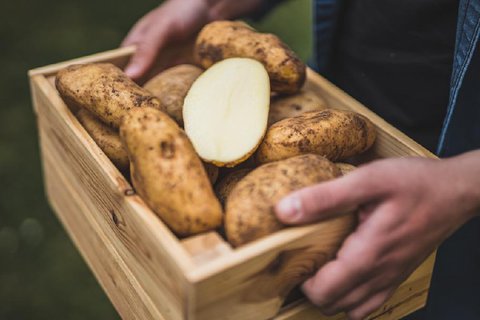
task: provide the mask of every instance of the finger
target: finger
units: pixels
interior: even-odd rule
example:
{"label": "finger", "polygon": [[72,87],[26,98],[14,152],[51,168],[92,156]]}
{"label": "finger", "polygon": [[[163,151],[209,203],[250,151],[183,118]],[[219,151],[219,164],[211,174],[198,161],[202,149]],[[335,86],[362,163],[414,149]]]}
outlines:
{"label": "finger", "polygon": [[322,310],[326,311],[326,314],[336,314],[343,311],[353,310],[360,305],[364,303],[371,297],[377,293],[387,288],[392,286],[392,282],[385,278],[383,274],[381,274],[360,285],[349,292],[347,292],[345,296],[341,298],[329,305],[325,306]]}
{"label": "finger", "polygon": [[362,275],[359,270],[355,270],[337,260],[335,260],[327,264],[318,271],[316,275],[305,282],[302,287],[303,292],[309,299],[313,303],[318,306],[324,311],[326,315],[332,315],[337,312],[329,313],[329,309],[337,300],[348,292],[370,279],[370,275],[366,274]]}
{"label": "finger", "polygon": [[123,47],[127,46],[134,45],[140,40],[145,33],[149,26],[151,21],[145,17],[136,24],[135,24],[127,35],[122,42],[120,46]]}
{"label": "finger", "polygon": [[276,205],[275,210],[277,216],[283,223],[290,224],[299,224],[312,222],[326,219],[355,210],[359,205],[367,203],[379,196],[382,190],[380,185],[374,177],[368,177],[369,170],[366,168],[360,168],[350,174],[337,179],[322,183],[296,191],[284,198]]}
{"label": "finger", "polygon": [[154,22],[158,11],[158,8],[153,10],[148,13],[137,22],[131,29],[121,44],[122,47],[126,46],[135,45],[143,36]]}
{"label": "finger", "polygon": [[393,287],[385,290],[381,291],[373,296],[368,300],[364,303],[352,310],[346,313],[350,320],[360,320],[365,318],[383,305],[392,295],[394,291]]}
{"label": "finger", "polygon": [[157,56],[167,40],[167,31],[161,25],[157,28],[151,29],[136,41],[137,48],[135,54],[133,55],[125,69],[125,73],[132,79],[139,79],[151,68],[154,63]]}
{"label": "finger", "polygon": [[[382,262],[380,258],[383,251],[382,243],[377,238],[380,233],[379,229],[380,227],[376,221],[372,221],[368,223],[368,228],[359,228],[345,239],[339,251],[337,252],[336,259],[326,264],[318,271],[314,277],[305,282],[303,288],[306,294],[315,304],[325,308],[330,307],[356,289],[371,281],[379,276],[379,268]],[[379,210],[383,210],[380,206]]]}

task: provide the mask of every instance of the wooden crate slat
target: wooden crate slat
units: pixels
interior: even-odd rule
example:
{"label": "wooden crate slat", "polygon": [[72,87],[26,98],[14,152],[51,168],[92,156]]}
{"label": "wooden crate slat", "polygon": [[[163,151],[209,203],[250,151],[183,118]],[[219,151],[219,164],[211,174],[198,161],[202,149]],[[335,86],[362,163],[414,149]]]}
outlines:
{"label": "wooden crate slat", "polygon": [[[60,177],[55,160],[45,155],[43,165],[46,178],[45,183],[47,195],[54,210],[63,212],[63,215],[57,215],[77,247],[80,248],[80,252],[114,306],[124,319],[155,319],[166,320],[146,293],[133,275],[124,261],[112,246],[108,245],[107,237],[100,226],[93,224],[91,219],[85,219],[85,214],[90,211],[84,206],[83,201],[68,184]],[[51,197],[52,193],[56,195]]]}

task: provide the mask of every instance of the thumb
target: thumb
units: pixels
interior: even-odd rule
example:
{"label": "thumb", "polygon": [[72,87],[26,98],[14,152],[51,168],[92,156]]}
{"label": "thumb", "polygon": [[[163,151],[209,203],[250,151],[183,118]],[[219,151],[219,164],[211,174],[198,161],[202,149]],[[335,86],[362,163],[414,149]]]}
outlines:
{"label": "thumb", "polygon": [[324,220],[337,216],[355,211],[359,206],[372,200],[381,191],[375,186],[376,184],[372,179],[365,176],[364,170],[360,168],[349,174],[339,178],[301,189],[292,193],[281,200],[275,207],[275,211],[279,220],[287,224],[301,224]]}

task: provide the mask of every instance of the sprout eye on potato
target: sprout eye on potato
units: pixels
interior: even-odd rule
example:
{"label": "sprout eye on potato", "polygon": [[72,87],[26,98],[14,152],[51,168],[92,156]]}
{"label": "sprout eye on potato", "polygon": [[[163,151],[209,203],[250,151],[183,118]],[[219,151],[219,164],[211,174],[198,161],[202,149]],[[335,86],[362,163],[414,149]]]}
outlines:
{"label": "sprout eye on potato", "polygon": [[138,108],[130,111],[125,118],[120,128],[120,134],[127,149],[131,164],[131,170],[132,182],[136,190],[157,215],[176,233],[180,235],[189,235],[210,230],[221,225],[223,215],[220,203],[216,198],[202,162],[196,154],[190,142],[185,134],[172,119],[162,112],[152,108]]}
{"label": "sprout eye on potato", "polygon": [[368,119],[361,115],[353,112],[331,109],[320,111],[308,112],[296,117],[284,119],[270,126],[262,142],[257,151],[256,158],[259,163],[265,163],[284,159],[302,154],[312,153],[321,155],[332,161],[342,160],[361,153],[370,148],[373,144],[376,138],[375,127]]}
{"label": "sprout eye on potato", "polygon": [[228,241],[234,246],[238,246],[270,234],[285,227],[276,217],[273,211],[274,205],[285,196],[291,192],[308,186],[340,176],[340,171],[334,164],[323,157],[317,155],[307,154],[263,165],[255,169],[238,182],[229,195],[226,202],[225,229]]}
{"label": "sprout eye on potato", "polygon": [[183,126],[183,119],[182,110],[185,97],[193,82],[199,77],[203,70],[193,65],[183,64],[168,69],[162,72],[151,79],[144,85],[144,88],[159,99],[162,106],[162,110],[170,116],[181,126]]}
{"label": "sprout eye on potato", "polygon": [[286,46],[277,36],[270,34],[264,34],[257,32],[244,23],[236,21],[215,21],[205,26],[199,34],[196,41],[194,54],[197,63],[206,69],[221,60],[234,57],[239,57],[255,59],[264,65],[269,75],[271,84],[272,91],[288,94],[294,93],[300,90],[304,83],[306,78],[306,66],[291,49]]}
{"label": "sprout eye on potato", "polygon": [[200,157],[206,162],[210,162],[218,166],[234,166],[244,161],[255,151],[266,131],[270,98],[270,92],[268,75],[262,64],[252,59],[240,58],[232,58],[221,61],[207,70],[194,82],[185,99],[183,109],[183,115],[185,130]]}
{"label": "sprout eye on potato", "polygon": [[114,128],[119,128],[122,119],[130,109],[141,107],[152,107],[158,109],[162,109],[158,99],[144,89],[139,86],[129,78],[118,68],[112,64],[108,63],[91,63],[87,64],[72,65],[58,72],[56,79],[56,87],[61,96],[67,104],[85,108],[94,114],[105,123]]}

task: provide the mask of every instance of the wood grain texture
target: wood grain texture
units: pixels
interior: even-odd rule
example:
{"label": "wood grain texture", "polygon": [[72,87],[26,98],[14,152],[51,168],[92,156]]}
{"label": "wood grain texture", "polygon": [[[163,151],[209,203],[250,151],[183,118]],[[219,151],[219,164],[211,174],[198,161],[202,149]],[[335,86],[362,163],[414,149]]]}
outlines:
{"label": "wood grain texture", "polygon": [[[287,293],[298,279],[314,269],[323,260],[318,244],[329,238],[329,233],[342,232],[334,227],[325,230],[318,224],[286,229],[234,250],[216,233],[208,233],[179,241],[134,192],[130,185],[92,140],[60,98],[51,83],[56,72],[71,63],[112,62],[121,68],[125,65],[136,48],[130,47],[114,50],[37,69],[30,72],[32,98],[38,119],[46,187],[50,203],[119,313],[125,319],[263,319],[271,318],[279,320],[314,319],[344,319],[343,314],[328,318],[321,315],[315,307],[305,301],[297,301],[290,305],[281,307]],[[371,151],[353,162],[357,163],[383,157],[413,156],[435,157],[426,150],[320,76],[308,69],[307,88],[324,97],[331,107],[356,111],[366,116],[376,125],[378,138]],[[396,292],[394,296],[369,319],[397,319],[425,305],[434,259],[433,254]]]}
{"label": "wood grain texture", "polygon": [[187,251],[191,255],[192,259],[196,265],[201,265],[209,263],[213,260],[219,257],[226,255],[232,254],[233,250],[231,246],[226,242],[221,237],[217,232],[213,231],[193,236],[182,240],[182,244]]}

